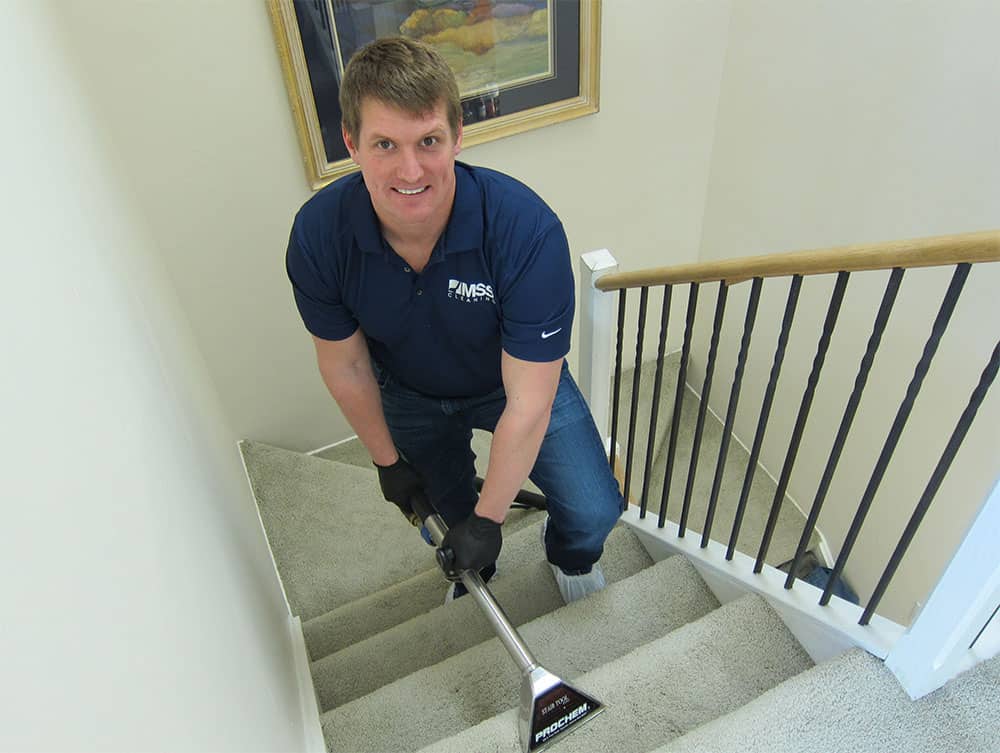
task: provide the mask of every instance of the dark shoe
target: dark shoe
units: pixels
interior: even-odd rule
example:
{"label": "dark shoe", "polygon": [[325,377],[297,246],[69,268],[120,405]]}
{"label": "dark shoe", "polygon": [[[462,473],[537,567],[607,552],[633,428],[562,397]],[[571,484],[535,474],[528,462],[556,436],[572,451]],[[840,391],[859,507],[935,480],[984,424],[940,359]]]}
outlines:
{"label": "dark shoe", "polygon": [[[451,583],[446,593],[445,604],[449,603],[456,599],[466,595],[468,592],[464,584],[460,581],[456,581]],[[497,569],[496,562],[481,569],[479,573],[484,582],[488,583],[492,577],[496,575]]]}

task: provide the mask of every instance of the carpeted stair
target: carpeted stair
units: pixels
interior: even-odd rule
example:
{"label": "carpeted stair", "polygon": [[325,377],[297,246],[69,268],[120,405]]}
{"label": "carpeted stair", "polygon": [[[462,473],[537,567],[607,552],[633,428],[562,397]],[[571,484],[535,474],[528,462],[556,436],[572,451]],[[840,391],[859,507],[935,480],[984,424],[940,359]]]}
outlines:
{"label": "carpeted stair", "polygon": [[[504,526],[504,546],[491,589],[543,666],[575,683],[607,705],[603,715],[561,738],[553,750],[678,753],[793,751],[998,751],[1000,660],[988,661],[922,700],[910,702],[880,661],[857,649],[816,667],[765,600],[750,594],[721,606],[687,559],[676,556],[654,564],[627,525],[619,525],[608,540],[602,561],[609,587],[580,602],[563,606],[539,541],[542,512],[513,510]],[[313,457],[249,441],[240,447],[291,610],[302,618],[327,749],[334,753],[521,751],[516,722],[521,677],[471,597],[443,604],[447,584],[434,562],[433,551],[378,492],[376,475],[355,441]],[[476,447],[484,468],[489,437],[476,433]],[[748,510],[748,518],[765,516],[770,498]]]}
{"label": "carpeted stair", "polygon": [[[473,599],[461,599],[451,604],[440,604],[444,583],[438,573],[439,606],[322,658],[309,646],[313,658],[312,671],[322,710],[329,709],[355,699],[397,679],[453,656],[492,637],[494,631]],[[507,542],[514,551],[497,562],[500,575],[491,582],[491,589],[514,625],[519,626],[556,609],[562,604],[558,590],[544,559],[540,557],[540,524],[519,532]],[[619,527],[610,535],[602,562],[608,582],[621,580],[648,566],[651,561],[633,533]],[[372,657],[380,657],[380,661],[373,663]]]}
{"label": "carpeted stair", "polygon": [[994,753],[1000,749],[1000,657],[985,661],[929,695],[913,702],[881,661],[859,649],[853,649],[792,678],[732,712],[663,747],[655,753],[716,753],[720,751],[739,751],[743,753],[797,753],[801,751],[822,751],[826,753]]}
{"label": "carpeted stair", "polygon": [[[575,679],[578,685],[608,705],[603,715],[566,738],[565,751],[648,751],[742,705],[813,664],[773,611],[758,596],[748,595],[632,650]],[[521,746],[517,733],[517,709],[510,709],[471,728],[422,749],[426,753],[464,753],[475,750],[520,753]]]}

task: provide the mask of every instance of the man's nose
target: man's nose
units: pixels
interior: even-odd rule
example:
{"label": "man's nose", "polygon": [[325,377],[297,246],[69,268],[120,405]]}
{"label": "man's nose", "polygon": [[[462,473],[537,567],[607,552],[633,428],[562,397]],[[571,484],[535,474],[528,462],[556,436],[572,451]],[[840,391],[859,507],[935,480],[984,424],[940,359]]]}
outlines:
{"label": "man's nose", "polygon": [[415,151],[408,149],[403,149],[400,154],[400,158],[397,171],[400,179],[405,182],[412,183],[419,181],[423,172],[422,166]]}

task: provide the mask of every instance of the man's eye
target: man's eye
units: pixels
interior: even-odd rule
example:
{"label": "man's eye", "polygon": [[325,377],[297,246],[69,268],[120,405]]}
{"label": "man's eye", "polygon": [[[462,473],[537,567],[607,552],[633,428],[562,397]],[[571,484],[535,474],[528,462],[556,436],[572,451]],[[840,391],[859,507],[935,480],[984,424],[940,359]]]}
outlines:
{"label": "man's eye", "polygon": [[384,139],[379,141],[375,143],[376,148],[380,150],[389,150],[392,146],[392,142]]}
{"label": "man's eye", "polygon": [[435,146],[438,142],[438,138],[434,136],[426,136],[422,141],[422,145],[426,147]]}

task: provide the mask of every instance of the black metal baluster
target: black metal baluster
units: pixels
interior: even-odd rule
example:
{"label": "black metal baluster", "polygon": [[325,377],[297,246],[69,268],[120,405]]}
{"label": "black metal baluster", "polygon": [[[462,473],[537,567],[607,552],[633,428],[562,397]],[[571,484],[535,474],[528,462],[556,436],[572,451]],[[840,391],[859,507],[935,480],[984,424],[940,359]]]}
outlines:
{"label": "black metal baluster", "polygon": [[832,336],[839,315],[849,278],[849,272],[839,272],[828,309],[813,364],[801,402],[799,412],[794,426],[790,443],[784,462],[766,526],[762,538],[754,568],[754,573],[761,573],[778,520],[806,424]]}
{"label": "black metal baluster", "polygon": [[783,362],[788,339],[802,283],[802,275],[793,275],[775,353],[769,381],[763,402],[748,466],[734,520],[726,556],[726,560],[732,560],[748,499],[749,493],[759,457],[781,367]]}
{"label": "black metal baluster", "polygon": [[658,521],[658,527],[665,527],[667,505],[672,476],[686,380],[686,374],[692,339],[699,287],[699,283],[691,283],[688,301],[685,334],[677,385],[668,446],[668,453]]}
{"label": "black metal baluster", "polygon": [[1000,610],[1000,604],[994,610],[989,619],[984,624],[975,637],[969,646],[970,651],[973,648],[987,628]]}
{"label": "black metal baluster", "polygon": [[899,439],[943,334],[948,324],[971,267],[970,263],[962,263],[957,266],[932,328],[931,333],[907,390],[879,457],[858,509],[819,603],[823,605],[828,604],[849,557]]}
{"label": "black metal baluster", "polygon": [[617,434],[620,397],[620,387],[622,367],[622,357],[626,300],[627,289],[623,288],[619,292],[619,299],[616,348],[616,355],[612,401],[611,434],[609,452],[609,462],[613,474],[615,471],[615,462],[617,451]]}
{"label": "black metal baluster", "polygon": [[1000,368],[1000,342],[998,342],[986,367],[942,454],[920,499],[858,624],[867,625],[871,618],[919,527],[955,457],[976,415]]}
{"label": "black metal baluster", "polygon": [[686,484],[681,516],[679,523],[679,536],[683,537],[685,533],[696,475],[705,418],[707,412],[717,355],[719,339],[724,317],[728,290],[727,282],[720,281],[712,333],[705,376],[692,448],[692,452]]}
{"label": "black metal baluster", "polygon": [[753,280],[745,321],[743,334],[732,386],[716,469],[700,546],[705,549],[708,544],[716,510],[717,504],[741,389],[741,385],[759,302],[763,279],[758,277]]}
{"label": "black metal baluster", "polygon": [[625,477],[623,496],[627,503],[629,499],[637,412],[638,408],[641,371],[645,324],[648,299],[648,287],[642,286],[640,296],[640,304],[638,326],[636,340],[635,360],[626,454]]}
{"label": "black metal baluster", "polygon": [[784,585],[787,590],[792,587],[796,578],[795,574],[803,561],[808,544],[811,538],[854,419],[878,349],[901,284],[904,272],[903,268],[895,268],[892,272],[874,323],[873,329],[855,381],[854,389],[849,399],[815,498],[801,536],[794,559]]}
{"label": "black metal baluster", "polygon": [[652,466],[654,458],[656,433],[665,354],[665,348],[670,309],[672,286],[666,285],[664,290],[657,355],[657,366],[654,380],[650,424],[648,436],[644,474],[644,480],[640,504],[640,518],[644,518],[647,511],[648,490],[652,473]]}

